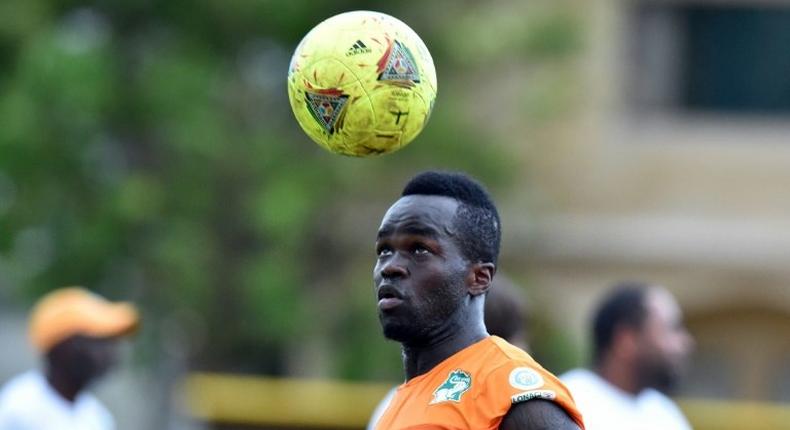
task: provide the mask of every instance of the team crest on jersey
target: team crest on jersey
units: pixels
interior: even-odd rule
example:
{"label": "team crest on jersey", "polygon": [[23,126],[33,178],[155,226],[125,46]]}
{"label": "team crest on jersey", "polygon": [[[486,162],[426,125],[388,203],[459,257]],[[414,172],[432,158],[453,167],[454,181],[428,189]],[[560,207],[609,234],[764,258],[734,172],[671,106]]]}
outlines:
{"label": "team crest on jersey", "polygon": [[416,62],[408,47],[394,39],[378,63],[378,80],[385,81],[395,81],[415,83],[420,83],[419,71]]}
{"label": "team crest on jersey", "polygon": [[319,93],[305,92],[305,98],[308,109],[316,121],[325,129],[327,133],[332,134],[336,131],[336,126],[349,96],[344,94],[338,90],[325,90]]}
{"label": "team crest on jersey", "polygon": [[454,402],[460,402],[462,395],[471,387],[472,379],[469,373],[461,369],[457,369],[450,372],[447,379],[433,392],[433,400],[428,404],[434,404],[451,401]]}
{"label": "team crest on jersey", "polygon": [[541,387],[544,385],[544,381],[541,375],[536,371],[528,367],[517,367],[511,371],[509,378],[509,382],[512,387],[522,390],[533,390]]}

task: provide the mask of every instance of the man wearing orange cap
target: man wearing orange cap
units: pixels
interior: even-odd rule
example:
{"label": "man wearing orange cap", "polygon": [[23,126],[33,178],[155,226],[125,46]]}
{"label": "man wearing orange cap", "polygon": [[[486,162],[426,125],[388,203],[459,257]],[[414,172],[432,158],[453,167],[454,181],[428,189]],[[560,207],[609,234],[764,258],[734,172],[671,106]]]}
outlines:
{"label": "man wearing orange cap", "polygon": [[81,288],[64,288],[46,295],[35,306],[31,314],[29,331],[31,342],[43,358],[43,371],[29,371],[10,380],[0,392],[0,430],[108,430],[114,428],[114,422],[111,414],[96,398],[86,391],[87,387],[107,372],[114,365],[116,340],[135,331],[139,323],[137,311],[132,305],[125,303],[112,303]]}

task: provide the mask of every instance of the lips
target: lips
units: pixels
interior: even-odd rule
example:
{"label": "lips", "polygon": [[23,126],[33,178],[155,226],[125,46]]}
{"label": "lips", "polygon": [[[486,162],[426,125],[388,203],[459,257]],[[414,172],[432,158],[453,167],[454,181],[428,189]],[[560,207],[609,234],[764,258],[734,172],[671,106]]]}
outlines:
{"label": "lips", "polygon": [[378,303],[378,308],[383,311],[390,310],[398,306],[403,303],[403,299],[393,298],[381,298]]}
{"label": "lips", "polygon": [[397,307],[403,303],[403,297],[397,289],[391,285],[384,285],[378,288],[378,307],[380,311],[385,311],[393,309]]}

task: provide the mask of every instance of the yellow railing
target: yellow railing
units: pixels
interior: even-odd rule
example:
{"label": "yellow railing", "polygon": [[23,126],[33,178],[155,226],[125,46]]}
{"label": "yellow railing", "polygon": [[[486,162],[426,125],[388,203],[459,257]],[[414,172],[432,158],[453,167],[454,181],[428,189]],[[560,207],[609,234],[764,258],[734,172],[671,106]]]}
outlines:
{"label": "yellow railing", "polygon": [[678,403],[693,425],[695,430],[790,430],[790,405],[786,404],[759,403],[753,402],[719,401],[699,399],[679,399]]}
{"label": "yellow railing", "polygon": [[[357,383],[328,380],[286,379],[202,373],[194,373],[186,379],[183,392],[189,413],[196,418],[210,422],[288,427],[331,428],[364,428],[373,409],[392,386],[385,383]],[[790,430],[790,404],[779,404],[704,400],[700,399],[680,399],[679,404],[696,430]]]}
{"label": "yellow railing", "polygon": [[323,428],[364,428],[374,408],[392,386],[388,384],[358,383],[324,380],[284,379],[247,377],[199,373],[189,377],[184,387],[188,410],[194,417],[211,422]]}

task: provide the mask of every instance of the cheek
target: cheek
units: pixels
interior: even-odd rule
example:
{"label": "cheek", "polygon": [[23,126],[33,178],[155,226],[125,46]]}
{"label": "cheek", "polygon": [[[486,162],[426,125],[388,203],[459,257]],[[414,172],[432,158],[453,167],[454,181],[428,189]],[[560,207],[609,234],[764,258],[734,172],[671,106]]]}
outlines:
{"label": "cheek", "polygon": [[381,264],[381,259],[377,256],[374,263],[373,270],[374,276],[375,276],[379,273]]}
{"label": "cheek", "polygon": [[682,336],[680,336],[672,331],[668,331],[661,334],[661,336],[655,339],[655,352],[666,359],[674,359],[685,354],[685,348]]}
{"label": "cheek", "polygon": [[641,337],[636,346],[638,355],[645,361],[652,362],[657,360],[661,361],[667,355],[668,345],[666,336],[656,329],[653,329],[648,331]]}
{"label": "cheek", "polygon": [[416,275],[420,278],[419,282],[429,294],[433,291],[441,289],[447,292],[451,286],[453,290],[462,290],[461,285],[464,285],[464,276],[466,275],[457,269],[437,264],[429,267],[418,272],[422,275]]}
{"label": "cheek", "polygon": [[466,296],[466,291],[464,287],[464,274],[460,272],[446,272],[438,275],[433,278],[431,284],[431,288],[424,291],[425,297],[431,300],[435,306],[445,308],[455,308],[460,301]]}
{"label": "cheek", "polygon": [[97,352],[92,353],[90,357],[90,362],[92,367],[96,369],[100,369],[104,367],[108,361],[108,357],[106,353],[99,351],[95,351]]}
{"label": "cheek", "polygon": [[673,353],[679,355],[683,355],[687,353],[690,349],[690,343],[689,338],[687,334],[683,332],[677,332],[673,333],[671,346]]}

